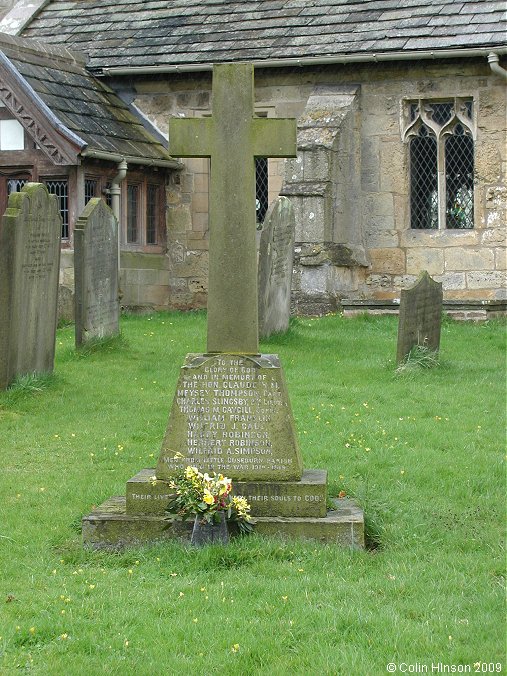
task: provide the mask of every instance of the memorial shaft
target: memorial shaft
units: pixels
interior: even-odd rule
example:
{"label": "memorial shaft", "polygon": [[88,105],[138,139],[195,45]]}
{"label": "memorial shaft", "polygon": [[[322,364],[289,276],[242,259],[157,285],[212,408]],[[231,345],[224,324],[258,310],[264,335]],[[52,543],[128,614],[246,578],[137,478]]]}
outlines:
{"label": "memorial shaft", "polygon": [[211,157],[209,224],[209,258],[207,351],[211,353],[256,354],[258,350],[258,324],[255,186],[255,157],[290,157],[296,154],[296,120],[254,118],[253,67],[249,64],[224,64],[213,67],[213,114],[211,118],[170,120],[170,152],[177,157]]}

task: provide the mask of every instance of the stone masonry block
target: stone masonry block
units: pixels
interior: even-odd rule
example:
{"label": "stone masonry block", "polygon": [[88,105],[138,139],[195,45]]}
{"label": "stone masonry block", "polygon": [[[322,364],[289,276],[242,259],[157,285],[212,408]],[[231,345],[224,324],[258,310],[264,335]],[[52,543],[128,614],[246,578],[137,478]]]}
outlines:
{"label": "stone masonry block", "polygon": [[414,249],[406,251],[406,269],[407,273],[416,275],[425,270],[431,275],[442,274],[444,271],[444,254],[442,250],[436,249],[421,249]]}
{"label": "stone masonry block", "polygon": [[191,230],[191,215],[189,207],[184,205],[168,209],[168,224],[170,229],[174,232],[184,233],[187,230]]}
{"label": "stone masonry block", "polygon": [[441,275],[435,275],[434,280],[442,283],[443,289],[444,291],[449,290],[461,290],[466,288],[466,280],[464,272],[455,272],[451,273],[445,273]]}
{"label": "stone masonry block", "polygon": [[405,271],[405,254],[403,250],[396,248],[379,248],[375,249],[371,249],[369,252],[371,264],[371,272],[375,273],[394,274],[403,274]]}
{"label": "stone masonry block", "polygon": [[494,251],[491,249],[476,250],[456,247],[445,251],[445,270],[448,271],[464,271],[473,270],[478,271],[493,270],[495,265],[494,256]]}
{"label": "stone masonry block", "polygon": [[482,244],[487,245],[504,244],[507,240],[507,233],[505,228],[489,228],[482,231]]}
{"label": "stone masonry block", "polygon": [[466,274],[467,286],[470,289],[483,289],[487,288],[496,289],[500,289],[505,288],[507,281],[507,276],[506,272],[501,271],[476,272],[470,272]]}
{"label": "stone masonry block", "polygon": [[479,244],[480,238],[480,233],[476,230],[429,230],[407,229],[401,233],[401,246],[406,248],[419,247],[439,247],[444,248],[474,246]]}
{"label": "stone masonry block", "polygon": [[495,269],[499,270],[503,270],[507,269],[507,251],[505,247],[500,247],[495,250]]}

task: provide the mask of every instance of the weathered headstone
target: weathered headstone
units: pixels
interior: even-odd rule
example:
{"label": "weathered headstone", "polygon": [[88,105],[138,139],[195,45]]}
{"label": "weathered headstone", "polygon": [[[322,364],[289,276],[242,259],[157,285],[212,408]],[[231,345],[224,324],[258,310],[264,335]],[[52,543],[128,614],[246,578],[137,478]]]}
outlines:
{"label": "weathered headstone", "polygon": [[113,212],[101,198],[92,198],[87,204],[81,216],[78,220],[74,232],[75,302],[75,335],[76,345],[81,345],[91,339],[117,335],[119,331],[118,255],[118,227]]}
{"label": "weathered headstone", "polygon": [[27,183],[21,191],[10,195],[7,209],[2,219],[0,234],[0,389],[4,389],[18,376],[34,373],[49,373],[54,368],[61,227],[61,219],[55,196],[49,194],[46,187],[41,184]]}
{"label": "weathered headstone", "polygon": [[277,120],[253,117],[253,66],[246,64],[216,65],[213,72],[213,115],[210,119],[170,120],[170,150],[174,156],[211,156],[208,330],[207,353],[188,355],[181,370],[156,470],[145,469],[128,482],[125,502],[113,498],[83,520],[83,539],[95,548],[181,535],[181,525],[176,518],[169,527],[162,519],[172,476],[188,465],[196,465],[200,470],[221,472],[234,480],[235,491],[250,501],[258,532],[310,537],[360,546],[364,544],[363,514],[352,505],[342,512],[327,512],[327,474],[324,470],[304,472],[282,368],[277,355],[258,354],[257,254],[255,243],[255,156],[294,156],[296,148],[295,120]]}
{"label": "weathered headstone", "polygon": [[415,346],[422,346],[433,352],[438,352],[440,343],[442,309],[443,299],[442,284],[433,280],[425,270],[419,276],[415,284],[410,289],[401,289],[399,316],[397,350],[397,363],[403,362]]}
{"label": "weathered headstone", "polygon": [[271,206],[268,211],[264,222],[260,240],[258,272],[258,294],[259,336],[266,338],[274,333],[283,332],[288,329],[290,317],[291,288],[294,254],[295,224],[295,216],[293,207],[289,199],[285,197],[279,197]]}

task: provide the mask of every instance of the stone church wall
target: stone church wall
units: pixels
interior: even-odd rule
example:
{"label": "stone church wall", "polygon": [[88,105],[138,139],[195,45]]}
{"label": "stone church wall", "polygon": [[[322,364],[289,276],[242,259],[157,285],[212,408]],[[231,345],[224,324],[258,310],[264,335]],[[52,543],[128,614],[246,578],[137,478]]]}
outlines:
{"label": "stone church wall", "polygon": [[[505,142],[506,82],[491,73],[485,58],[462,63],[457,61],[368,64],[282,70],[256,70],[256,106],[260,115],[304,118],[310,100],[324,90],[356,92],[335,131],[335,138],[327,150],[317,138],[311,160],[302,147],[296,160],[269,160],[269,191],[271,200],[281,191],[299,201],[293,293],[295,308],[301,312],[323,312],[338,308],[342,299],[387,301],[399,298],[401,288],[413,282],[424,268],[443,285],[446,300],[504,300],[506,281],[505,231],[507,202]],[[472,97],[474,102],[475,146],[475,226],[473,230],[414,230],[409,228],[409,178],[408,145],[402,141],[404,101],[420,98],[447,100],[455,97]],[[125,272],[127,298],[141,304],[149,297],[155,306],[185,309],[205,307],[207,290],[208,196],[208,160],[188,159],[182,172],[173,174],[168,192],[168,252],[157,265],[132,260]],[[211,73],[178,75],[136,81],[135,104],[166,134],[169,116],[201,116],[210,114]],[[310,172],[298,189],[289,186],[300,161]],[[309,193],[321,179],[322,201]],[[163,287],[159,294],[154,287]]]}

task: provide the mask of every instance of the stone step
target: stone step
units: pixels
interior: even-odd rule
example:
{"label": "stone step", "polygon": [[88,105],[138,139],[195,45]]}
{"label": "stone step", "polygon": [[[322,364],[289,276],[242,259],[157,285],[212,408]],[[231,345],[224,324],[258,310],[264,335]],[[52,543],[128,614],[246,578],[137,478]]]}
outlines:
{"label": "stone step", "polygon": [[[176,519],[168,520],[157,514],[148,515],[130,514],[126,513],[126,497],[118,496],[109,499],[82,519],[83,545],[90,548],[115,550],[130,546],[146,545],[169,539],[178,539],[189,542],[194,520],[181,521]],[[282,517],[278,516],[254,517],[252,521],[255,532],[264,535],[269,535],[316,540],[325,543],[335,543],[345,547],[364,548],[364,519],[362,510],[350,499],[333,500],[335,508],[328,511],[325,517]]]}
{"label": "stone step", "polygon": [[[291,516],[324,518],[327,511],[327,472],[323,470],[305,470],[300,481],[233,481],[234,494],[244,496],[251,504],[251,516]],[[155,479],[155,469],[146,468],[142,470],[128,481],[126,487],[126,513],[136,515],[163,514],[172,492],[168,482]]]}

